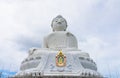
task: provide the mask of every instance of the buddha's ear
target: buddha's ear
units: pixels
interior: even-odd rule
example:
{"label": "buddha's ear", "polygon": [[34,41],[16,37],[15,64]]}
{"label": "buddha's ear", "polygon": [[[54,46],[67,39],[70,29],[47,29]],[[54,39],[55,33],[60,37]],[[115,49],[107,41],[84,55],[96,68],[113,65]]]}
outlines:
{"label": "buddha's ear", "polygon": [[51,27],[53,28],[53,24],[54,18],[51,23]]}
{"label": "buddha's ear", "polygon": [[52,21],[51,26],[53,30],[54,33],[53,23]]}
{"label": "buddha's ear", "polygon": [[66,31],[66,29],[63,30]]}
{"label": "buddha's ear", "polygon": [[53,22],[52,20],[51,26],[53,29]]}
{"label": "buddha's ear", "polygon": [[68,24],[67,26],[67,21],[66,24],[66,28],[63,30],[66,31]]}
{"label": "buddha's ear", "polygon": [[53,28],[53,33],[55,31]]}

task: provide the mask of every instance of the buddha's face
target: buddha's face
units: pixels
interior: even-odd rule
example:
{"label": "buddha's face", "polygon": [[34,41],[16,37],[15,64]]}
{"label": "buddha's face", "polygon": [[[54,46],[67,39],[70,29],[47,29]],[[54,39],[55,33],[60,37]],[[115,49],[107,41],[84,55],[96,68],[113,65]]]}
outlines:
{"label": "buddha's face", "polygon": [[53,21],[52,23],[52,27],[54,31],[65,31],[67,27],[67,24],[65,19],[61,16],[57,16]]}

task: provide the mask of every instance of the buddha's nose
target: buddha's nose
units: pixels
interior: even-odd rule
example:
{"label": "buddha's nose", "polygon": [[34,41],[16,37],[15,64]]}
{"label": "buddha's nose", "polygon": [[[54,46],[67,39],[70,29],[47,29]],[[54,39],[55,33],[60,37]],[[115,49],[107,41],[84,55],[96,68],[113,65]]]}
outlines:
{"label": "buddha's nose", "polygon": [[61,22],[58,22],[58,24],[61,24]]}

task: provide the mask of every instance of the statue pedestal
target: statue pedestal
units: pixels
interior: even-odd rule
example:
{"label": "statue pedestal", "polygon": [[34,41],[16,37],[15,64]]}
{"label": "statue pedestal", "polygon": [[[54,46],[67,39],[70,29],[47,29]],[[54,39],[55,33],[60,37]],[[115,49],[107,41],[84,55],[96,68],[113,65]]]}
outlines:
{"label": "statue pedestal", "polygon": [[[61,51],[63,56],[64,54],[65,58],[63,60],[65,61],[65,65],[61,66],[59,66],[57,65],[56,56],[60,54],[60,52],[58,51],[56,51],[48,49],[38,49],[34,51],[32,55],[28,55],[30,56],[26,58],[21,66],[21,70],[23,70],[19,72],[16,76],[29,75],[35,76],[50,77],[56,76],[61,77],[61,76],[64,77],[75,76],[79,77],[86,76],[100,77],[100,74],[96,71],[97,69],[95,62],[90,58],[88,54],[80,51],[81,50],[75,50],[77,51],[73,50],[65,49],[62,51]],[[37,65],[35,68],[34,65]]]}

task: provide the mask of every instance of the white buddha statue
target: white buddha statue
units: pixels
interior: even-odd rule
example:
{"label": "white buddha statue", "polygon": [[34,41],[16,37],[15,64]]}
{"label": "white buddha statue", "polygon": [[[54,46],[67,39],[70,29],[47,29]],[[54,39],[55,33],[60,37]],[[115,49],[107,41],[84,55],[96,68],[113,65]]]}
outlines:
{"label": "white buddha statue", "polygon": [[57,16],[57,17],[53,19],[51,26],[53,30],[53,33],[49,34],[46,38],[45,36],[43,47],[46,48],[58,49],[71,48],[77,48],[78,46],[76,37],[71,33],[66,31],[67,27],[67,23],[65,19],[60,15]]}
{"label": "white buddha statue", "polygon": [[67,23],[65,19],[61,16],[60,15],[53,19],[51,26],[53,30],[53,32],[49,34],[49,35],[45,37],[43,44],[43,48],[30,48],[29,52],[28,57],[23,60],[20,67],[20,71],[15,75],[15,78],[51,78],[62,78],[60,77],[67,78],[102,78],[98,72],[97,73],[97,68],[96,64],[90,57],[88,53],[82,52],[82,51],[78,49],[78,46],[76,38],[72,33],[66,31],[67,27]]}

